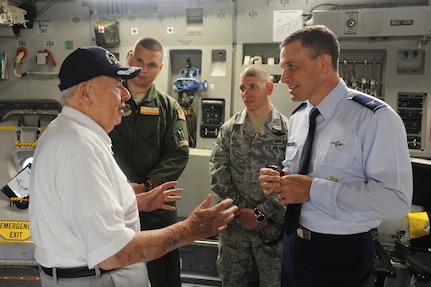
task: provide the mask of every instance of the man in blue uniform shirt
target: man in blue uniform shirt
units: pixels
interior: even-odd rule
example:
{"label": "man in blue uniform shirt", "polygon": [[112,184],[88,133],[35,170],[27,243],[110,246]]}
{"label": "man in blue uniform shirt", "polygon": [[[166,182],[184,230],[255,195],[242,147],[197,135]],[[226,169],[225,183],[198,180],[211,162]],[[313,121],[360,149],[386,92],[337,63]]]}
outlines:
{"label": "man in blue uniform shirt", "polygon": [[[377,227],[382,220],[404,216],[409,212],[412,198],[412,172],[404,124],[396,112],[384,102],[370,96],[348,88],[339,76],[338,67],[340,48],[336,36],[323,25],[305,27],[290,35],[281,43],[280,64],[283,70],[281,81],[289,86],[292,100],[304,103],[291,115],[283,177],[275,171],[265,168],[260,171],[260,181],[266,195],[275,193],[280,203],[287,206],[282,264],[282,286],[316,287],[337,286],[369,286],[374,260],[374,245],[370,230]],[[321,113],[317,115],[309,168],[304,172],[298,172],[300,160],[309,127],[309,114],[313,107]],[[299,220],[292,230],[291,216],[289,212],[294,210],[295,205],[301,207]]]}

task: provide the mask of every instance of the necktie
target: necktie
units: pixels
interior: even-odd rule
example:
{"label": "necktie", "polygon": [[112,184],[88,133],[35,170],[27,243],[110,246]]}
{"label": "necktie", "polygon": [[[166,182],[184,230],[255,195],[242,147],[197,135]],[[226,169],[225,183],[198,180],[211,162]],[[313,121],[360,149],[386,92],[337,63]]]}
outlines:
{"label": "necktie", "polygon": [[[320,113],[317,108],[312,108],[309,115],[309,128],[307,136],[301,156],[298,170],[298,174],[308,174],[309,165],[310,161],[312,144],[313,144],[314,134],[316,123],[316,118]],[[301,204],[289,204],[286,211],[284,223],[285,229],[286,234],[289,235],[296,230],[299,226],[299,220],[301,208]]]}

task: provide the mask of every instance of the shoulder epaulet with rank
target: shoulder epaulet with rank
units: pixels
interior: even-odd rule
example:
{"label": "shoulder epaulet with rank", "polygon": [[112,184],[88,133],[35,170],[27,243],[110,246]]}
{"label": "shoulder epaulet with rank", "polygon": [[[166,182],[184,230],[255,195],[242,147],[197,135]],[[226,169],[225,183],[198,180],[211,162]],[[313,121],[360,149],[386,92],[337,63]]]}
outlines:
{"label": "shoulder epaulet with rank", "polygon": [[295,113],[304,106],[306,105],[306,102],[303,102],[296,108],[295,109],[291,114],[292,115]]}
{"label": "shoulder epaulet with rank", "polygon": [[357,94],[350,98],[350,99],[368,108],[374,112],[381,108],[387,107],[387,105],[386,104],[376,100],[370,96],[365,94]]}

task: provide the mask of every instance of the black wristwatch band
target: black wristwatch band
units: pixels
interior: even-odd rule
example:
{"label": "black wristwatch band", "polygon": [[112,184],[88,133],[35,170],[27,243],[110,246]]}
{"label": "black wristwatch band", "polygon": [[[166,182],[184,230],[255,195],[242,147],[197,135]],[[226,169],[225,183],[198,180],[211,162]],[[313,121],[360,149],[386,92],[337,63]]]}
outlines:
{"label": "black wristwatch band", "polygon": [[144,184],[147,192],[148,191],[149,191],[153,189],[154,187],[149,181],[145,181]]}

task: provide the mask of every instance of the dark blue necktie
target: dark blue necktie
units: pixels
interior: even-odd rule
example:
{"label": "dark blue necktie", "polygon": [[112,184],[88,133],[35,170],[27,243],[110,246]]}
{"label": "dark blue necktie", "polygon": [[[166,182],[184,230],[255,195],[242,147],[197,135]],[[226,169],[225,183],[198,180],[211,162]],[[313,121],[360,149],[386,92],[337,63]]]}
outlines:
{"label": "dark blue necktie", "polygon": [[[317,108],[312,108],[309,115],[309,128],[307,136],[301,156],[298,170],[297,174],[308,174],[311,152],[316,124],[316,118],[320,113]],[[285,216],[284,222],[285,230],[286,234],[289,235],[296,230],[299,226],[299,220],[301,209],[301,204],[288,204],[287,209]]]}

